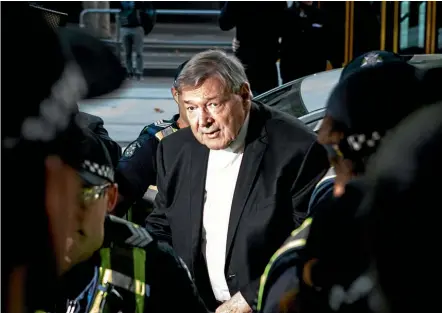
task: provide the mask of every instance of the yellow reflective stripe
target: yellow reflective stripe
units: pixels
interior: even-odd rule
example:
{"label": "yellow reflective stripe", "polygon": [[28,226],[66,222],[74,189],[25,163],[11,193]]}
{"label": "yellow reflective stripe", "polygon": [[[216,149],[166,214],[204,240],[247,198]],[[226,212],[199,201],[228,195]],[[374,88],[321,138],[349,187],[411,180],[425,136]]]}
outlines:
{"label": "yellow reflective stripe", "polygon": [[160,142],[164,137],[161,131],[157,133],[156,132],[155,136]]}
{"label": "yellow reflective stripe", "polygon": [[89,313],[101,313],[102,308],[103,309],[102,305],[104,305],[103,300],[107,295],[107,292],[100,290],[99,290],[94,300],[94,303]]}
{"label": "yellow reflective stripe", "polygon": [[[107,272],[106,269],[109,269],[111,265],[111,261],[110,248],[100,248],[101,263],[101,267],[99,269],[99,284],[105,286],[107,282],[112,282],[112,276],[111,272]],[[101,309],[101,304],[103,300],[106,295],[106,292],[97,289],[90,312],[88,313],[99,313]]]}
{"label": "yellow reflective stripe", "polygon": [[145,280],[141,281],[125,275],[119,272],[108,269],[104,269],[104,274],[103,276],[105,280],[109,282],[111,278],[112,284],[113,285],[129,291],[144,297],[146,294],[146,289],[144,281]]}
{"label": "yellow reflective stripe", "polygon": [[[138,248],[134,248],[133,251],[134,273],[135,282],[136,308],[136,313],[144,313],[145,287],[146,289],[145,280],[145,274],[146,252],[144,249]],[[135,228],[140,226],[134,224]]]}
{"label": "yellow reflective stripe", "polygon": [[133,207],[131,206],[128,211],[127,216],[127,220],[131,222],[133,222],[132,217],[133,213],[132,209],[133,211]]}
{"label": "yellow reflective stripe", "polygon": [[[275,252],[266,267],[262,276],[261,276],[259,289],[258,291],[257,306],[257,310],[260,311],[261,309],[265,286],[267,279],[269,273],[271,269],[273,264],[279,256],[288,250],[291,249],[303,246],[306,244],[306,240],[302,238],[291,241],[284,245]],[[312,222],[312,218],[307,218],[300,227],[296,229],[291,233],[291,237],[293,237],[300,233],[303,230],[309,226]]]}
{"label": "yellow reflective stripe", "polygon": [[[102,248],[101,250],[100,248],[101,264],[101,268],[108,269],[112,268],[111,267],[111,253],[110,248]],[[102,277],[100,275],[100,281]]]}
{"label": "yellow reflective stripe", "polygon": [[151,190],[158,191],[157,186],[153,185],[151,185],[147,188]]}
{"label": "yellow reflective stripe", "polygon": [[310,217],[306,219],[301,226],[294,230],[291,234],[292,237],[296,236],[298,234],[307,227],[311,225],[312,221],[312,218]]}

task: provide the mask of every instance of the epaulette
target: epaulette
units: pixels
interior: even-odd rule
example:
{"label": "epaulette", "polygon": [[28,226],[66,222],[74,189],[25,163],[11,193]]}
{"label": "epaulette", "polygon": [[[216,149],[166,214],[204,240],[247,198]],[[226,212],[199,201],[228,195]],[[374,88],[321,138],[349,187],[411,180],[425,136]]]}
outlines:
{"label": "epaulette", "polygon": [[157,132],[154,136],[160,141],[167,136],[177,131],[178,129],[174,127],[172,126],[174,125],[170,125],[170,126],[164,129]]}
{"label": "epaulette", "polygon": [[153,239],[146,229],[136,224],[130,222],[121,218],[112,215],[108,215],[106,220],[105,229],[105,234],[106,240],[105,240],[108,244],[123,245],[129,246],[133,247],[144,248],[152,242],[153,242]]}
{"label": "epaulette", "polygon": [[155,122],[151,124],[150,124],[143,129],[140,135],[146,133],[147,133],[152,136],[154,136],[160,131],[170,126],[175,122],[171,120],[159,120]]}

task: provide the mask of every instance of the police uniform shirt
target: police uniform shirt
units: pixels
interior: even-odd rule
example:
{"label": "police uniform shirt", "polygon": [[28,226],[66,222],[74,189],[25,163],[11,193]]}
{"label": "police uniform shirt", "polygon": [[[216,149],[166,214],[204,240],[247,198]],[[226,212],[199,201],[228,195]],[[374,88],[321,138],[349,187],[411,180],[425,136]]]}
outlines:
{"label": "police uniform shirt", "polygon": [[[174,313],[179,311],[201,313],[207,313],[206,308],[197,293],[196,288],[192,281],[190,274],[186,266],[169,245],[153,240],[145,240],[151,236],[143,229],[139,230],[131,226],[127,229],[121,225],[135,225],[121,219],[108,216],[105,223],[105,238],[102,249],[98,250],[88,261],[78,265],[65,275],[62,280],[59,297],[56,301],[56,309],[50,312],[59,313],[66,313],[67,301],[78,298],[94,278],[95,269],[103,264],[103,259],[106,255],[102,250],[111,249],[107,260],[113,273],[108,285],[103,286],[99,281],[95,286],[99,290],[107,289],[107,294],[102,303],[103,307],[97,312],[134,312],[138,313],[157,312]],[[85,310],[88,302],[87,291],[78,306],[74,306],[73,312],[84,313],[94,312],[94,296],[90,302],[89,310]],[[143,264],[139,261],[134,264],[134,255],[142,255],[133,251],[129,253],[131,247],[141,247],[145,251]],[[139,278],[144,284],[143,288],[135,288],[135,285],[125,282],[136,277],[136,273],[144,272],[144,278]],[[141,289],[145,295],[142,307],[135,294]]]}
{"label": "police uniform shirt", "polygon": [[177,122],[179,115],[175,115],[172,120],[162,120],[147,126],[142,130],[138,138],[125,149],[116,169],[116,179],[119,186],[120,192],[124,197],[135,201],[141,198],[147,190],[150,185],[156,185],[156,178],[157,174],[156,167],[156,154],[159,142],[163,137],[174,131],[173,129],[179,129]]}

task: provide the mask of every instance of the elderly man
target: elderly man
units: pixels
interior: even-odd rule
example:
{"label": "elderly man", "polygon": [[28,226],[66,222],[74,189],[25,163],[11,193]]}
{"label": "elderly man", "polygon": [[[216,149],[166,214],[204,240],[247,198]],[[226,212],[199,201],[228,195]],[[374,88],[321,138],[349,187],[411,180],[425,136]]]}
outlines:
{"label": "elderly man", "polygon": [[309,198],[314,187],[325,173],[328,167],[326,152],[316,141],[315,135],[296,119],[252,101],[250,87],[243,67],[237,58],[220,51],[207,51],[195,55],[186,65],[177,80],[177,89],[185,106],[190,126],[167,137],[160,142],[157,155],[158,187],[155,211],[147,218],[147,226],[159,239],[169,242],[188,265],[200,293],[208,308],[220,312],[250,312],[257,290],[259,279],[269,258],[294,228],[300,225],[306,216]]}

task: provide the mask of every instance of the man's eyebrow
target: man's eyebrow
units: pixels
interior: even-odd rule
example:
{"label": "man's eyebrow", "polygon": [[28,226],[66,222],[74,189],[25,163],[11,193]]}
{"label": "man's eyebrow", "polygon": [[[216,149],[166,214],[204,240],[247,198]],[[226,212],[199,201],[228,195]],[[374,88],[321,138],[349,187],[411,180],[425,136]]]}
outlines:
{"label": "man's eyebrow", "polygon": [[[206,103],[207,102],[212,101],[212,100],[221,98],[223,96],[221,95],[216,95],[211,97],[205,98]],[[193,104],[195,103],[191,100],[184,100],[184,103],[187,104]]]}

